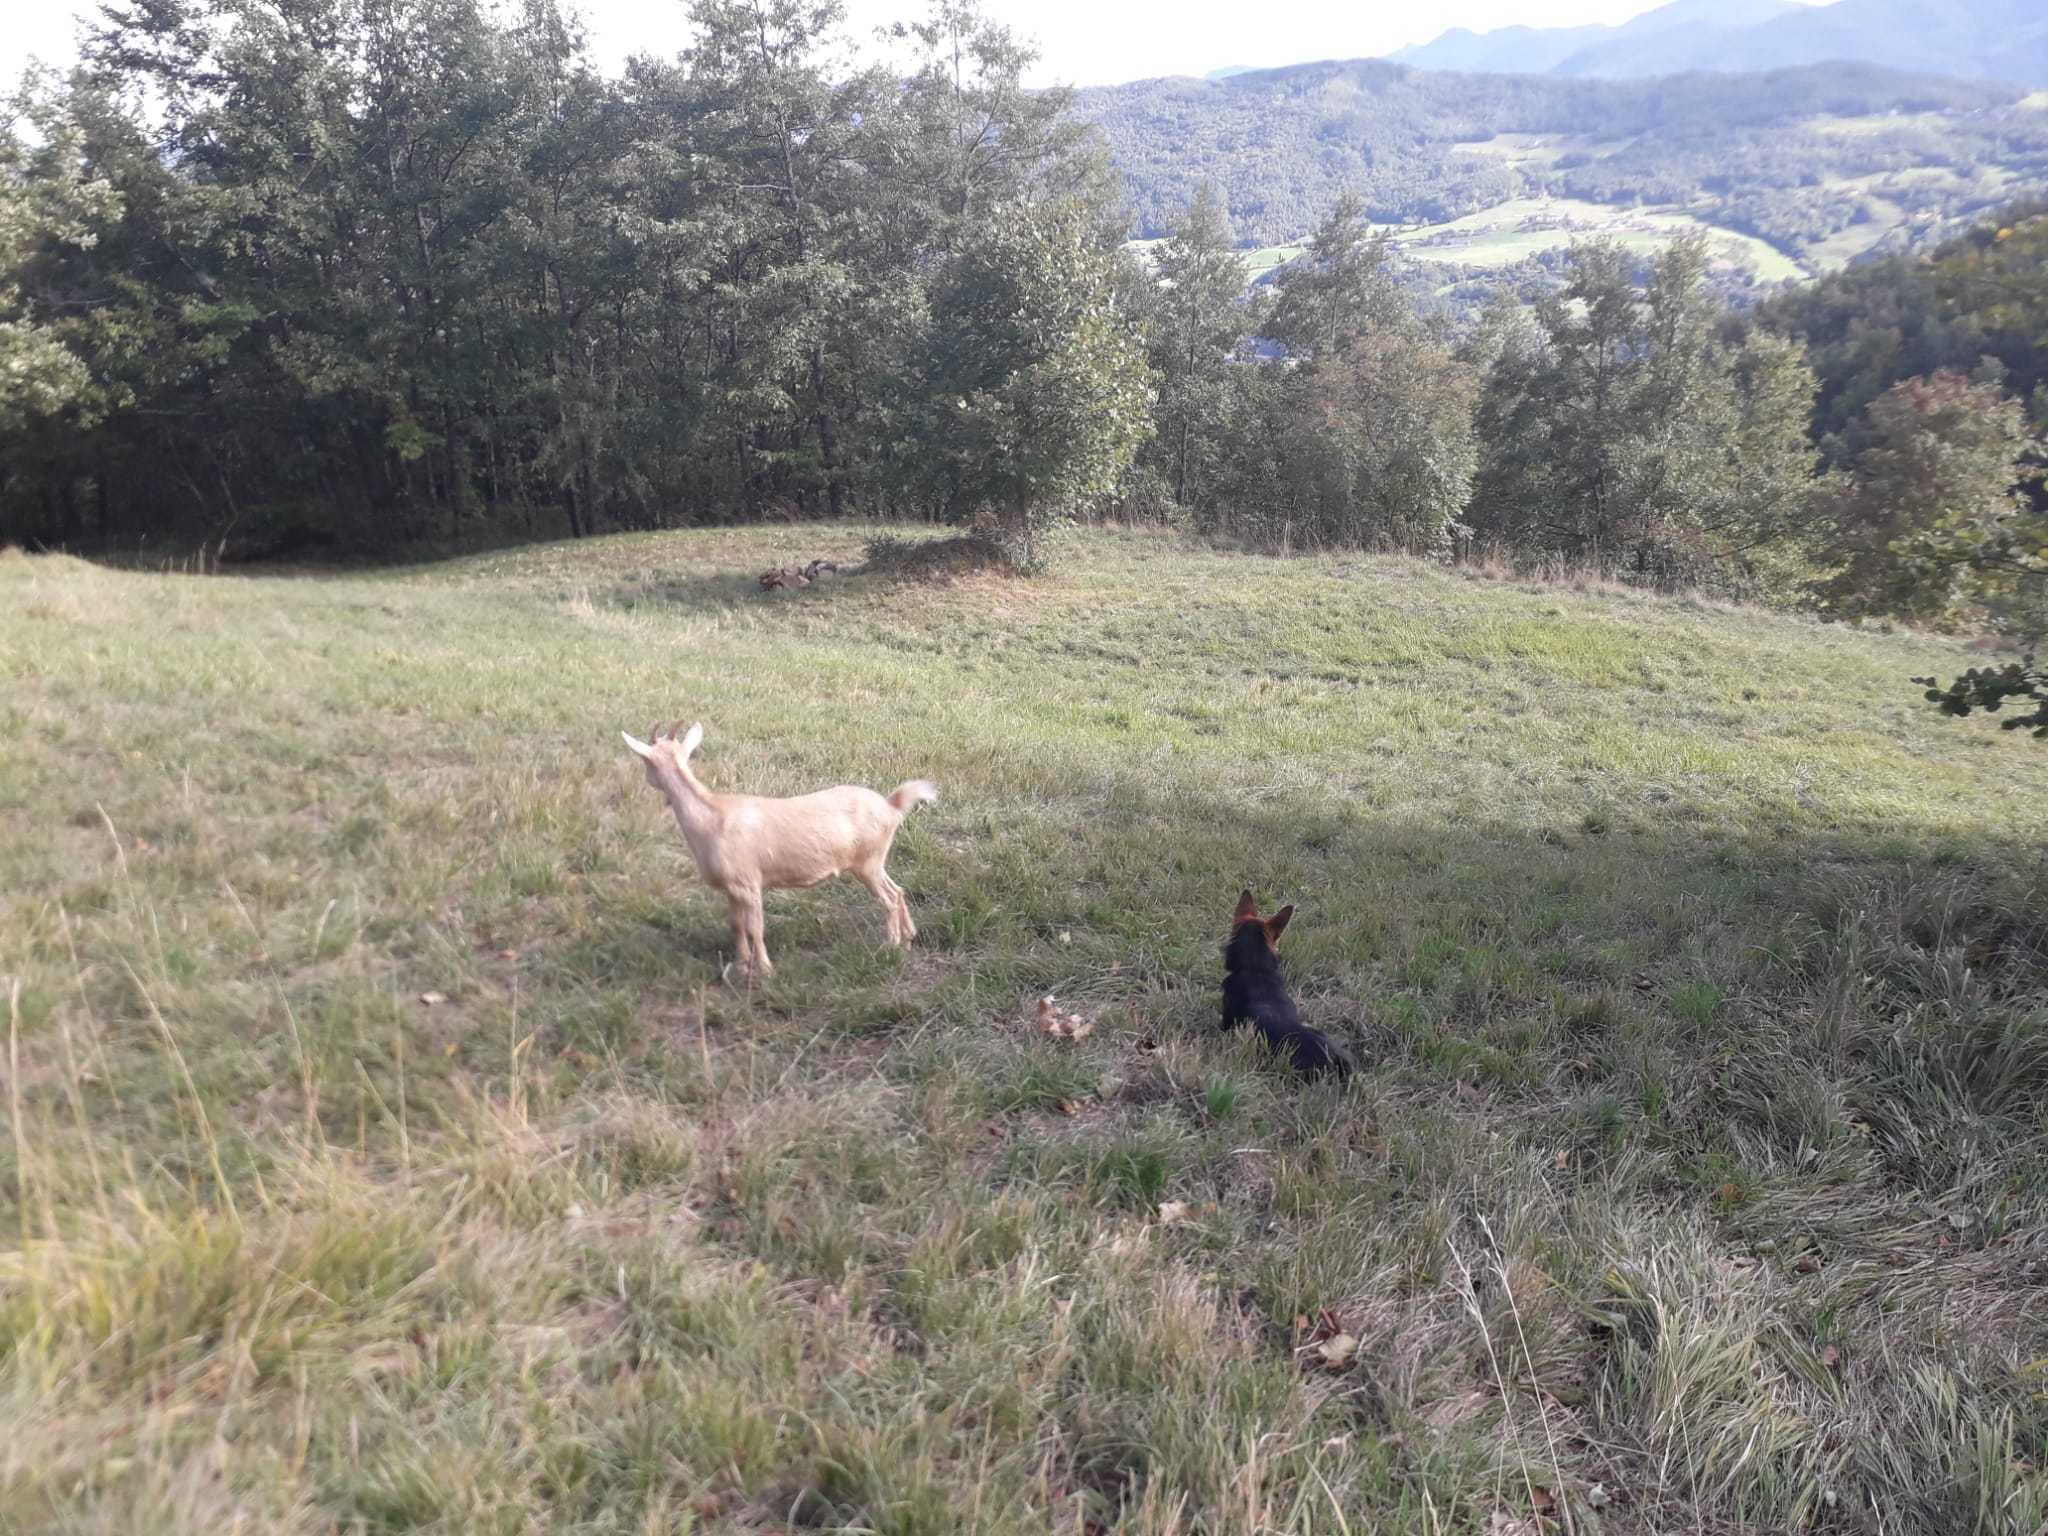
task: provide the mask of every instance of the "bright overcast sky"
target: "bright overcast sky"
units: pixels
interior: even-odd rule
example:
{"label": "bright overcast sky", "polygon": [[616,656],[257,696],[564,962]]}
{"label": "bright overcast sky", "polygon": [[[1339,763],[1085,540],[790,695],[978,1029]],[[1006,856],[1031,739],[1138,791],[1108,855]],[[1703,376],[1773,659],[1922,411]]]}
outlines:
{"label": "bright overcast sky", "polygon": [[[1274,66],[1320,59],[1374,56],[1432,37],[1454,25],[1480,30],[1517,23],[1540,26],[1619,22],[1651,7],[1645,0],[1452,0],[1416,7],[1357,0],[1248,9],[1240,0],[984,0],[984,10],[1038,42],[1043,59],[1031,83],[1105,84],[1168,74],[1200,74],[1227,66]],[[684,0],[580,0],[596,52],[608,67],[639,50],[672,55],[688,37]],[[0,82],[11,82],[31,55],[61,66],[74,57],[72,0],[0,0]],[[850,30],[860,36],[887,22],[922,13],[922,0],[848,0]]]}

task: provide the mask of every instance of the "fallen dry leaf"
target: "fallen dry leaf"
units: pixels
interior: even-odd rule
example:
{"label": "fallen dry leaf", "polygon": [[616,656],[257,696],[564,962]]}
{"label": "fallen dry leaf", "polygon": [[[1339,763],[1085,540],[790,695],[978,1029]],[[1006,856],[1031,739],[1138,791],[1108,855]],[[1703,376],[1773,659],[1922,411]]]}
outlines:
{"label": "fallen dry leaf", "polygon": [[1533,1485],[1531,1489],[1532,1504],[1537,1513],[1548,1513],[1556,1507],[1555,1497],[1551,1489],[1543,1485]]}
{"label": "fallen dry leaf", "polygon": [[1191,1209],[1188,1202],[1174,1200],[1161,1203],[1158,1208],[1158,1218],[1163,1225],[1171,1225],[1186,1219]]}
{"label": "fallen dry leaf", "polygon": [[1055,997],[1049,994],[1039,999],[1036,1016],[1040,1029],[1051,1037],[1078,1040],[1086,1037],[1094,1028],[1093,1022],[1077,1014],[1058,1010]]}
{"label": "fallen dry leaf", "polygon": [[447,998],[445,994],[438,991],[427,991],[419,994],[419,1003],[428,1006],[435,1006],[446,1002]]}
{"label": "fallen dry leaf", "polygon": [[1316,1352],[1326,1365],[1333,1369],[1340,1369],[1350,1361],[1357,1351],[1358,1341],[1347,1333],[1338,1333],[1316,1346]]}

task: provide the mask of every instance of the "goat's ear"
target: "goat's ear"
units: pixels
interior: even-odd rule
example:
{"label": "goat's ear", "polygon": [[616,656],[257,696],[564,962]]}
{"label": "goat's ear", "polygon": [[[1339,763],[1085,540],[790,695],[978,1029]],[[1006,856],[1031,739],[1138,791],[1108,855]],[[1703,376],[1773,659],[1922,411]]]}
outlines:
{"label": "goat's ear", "polygon": [[1291,904],[1282,909],[1264,922],[1269,942],[1277,945],[1278,940],[1294,914],[1295,907]]}
{"label": "goat's ear", "polygon": [[685,761],[698,749],[703,737],[703,728],[700,723],[693,723],[683,740],[679,749],[679,757]]}
{"label": "goat's ear", "polygon": [[1233,924],[1237,925],[1258,919],[1257,905],[1252,892],[1247,888],[1240,894],[1233,918]]}
{"label": "goat's ear", "polygon": [[627,746],[638,756],[643,759],[652,759],[655,754],[652,747],[629,734],[622,731],[622,736]]}

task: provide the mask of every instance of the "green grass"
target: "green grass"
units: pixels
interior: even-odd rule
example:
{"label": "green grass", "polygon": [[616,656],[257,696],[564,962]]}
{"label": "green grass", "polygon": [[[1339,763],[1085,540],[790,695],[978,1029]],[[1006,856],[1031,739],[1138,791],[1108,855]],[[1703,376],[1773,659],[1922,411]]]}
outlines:
{"label": "green grass", "polygon": [[1249,278],[1254,281],[1301,257],[1310,247],[1302,243],[1289,243],[1262,247],[1241,253]]}
{"label": "green grass", "polygon": [[[60,557],[0,561],[0,1001],[9,1013],[0,1159],[0,1528],[39,1531],[1483,1532],[1904,1530],[2032,1533],[2046,1517],[2048,1020],[2036,823],[2048,752],[1977,722],[1941,721],[1903,679],[1964,660],[1951,646],[1604,589],[1494,581],[1395,559],[1255,559],[1141,535],[1077,535],[1054,575],[923,589],[858,576],[763,596],[751,575],[783,557],[856,553],[851,529],[610,538],[375,576],[211,579],[114,572]],[[721,983],[726,925],[617,731],[701,717],[709,781],[768,793],[929,775],[945,797],[907,823],[892,863],[922,931],[911,953],[886,951],[871,898],[847,882],[770,899],[774,981],[750,993]],[[1284,946],[1303,1010],[1364,1064],[1350,1088],[1300,1084],[1212,1026],[1223,925],[1244,884],[1300,909]],[[1047,990],[1098,1019],[1079,1044],[1036,1037],[1027,1010]]]}
{"label": "green grass", "polygon": [[[1241,250],[1237,253],[1244,265],[1247,283],[1255,283],[1305,253],[1309,247],[1299,242]],[[1158,248],[1166,243],[1166,238],[1128,240],[1124,245],[1149,266]]]}
{"label": "green grass", "polygon": [[1415,260],[1486,267],[1507,265],[1551,249],[1562,249],[1579,240],[1605,238],[1637,252],[1654,256],[1679,235],[1704,232],[1717,256],[1753,272],[1761,282],[1800,280],[1809,275],[1804,267],[1766,241],[1715,225],[1681,209],[1620,207],[1569,198],[1521,197],[1440,225],[1402,229],[1392,237],[1397,248]]}

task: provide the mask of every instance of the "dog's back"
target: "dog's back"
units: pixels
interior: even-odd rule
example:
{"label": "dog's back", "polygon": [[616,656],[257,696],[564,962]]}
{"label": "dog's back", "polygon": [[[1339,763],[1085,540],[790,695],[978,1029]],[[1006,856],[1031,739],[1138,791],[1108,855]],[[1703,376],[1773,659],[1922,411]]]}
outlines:
{"label": "dog's back", "polygon": [[1277,939],[1294,912],[1291,905],[1270,919],[1260,917],[1248,891],[1241,897],[1230,940],[1225,947],[1222,1027],[1227,1030],[1251,1023],[1276,1050],[1285,1052],[1298,1070],[1311,1075],[1334,1070],[1340,1077],[1348,1075],[1352,1066],[1342,1051],[1321,1032],[1301,1022],[1298,1009],[1286,991],[1277,953]]}

